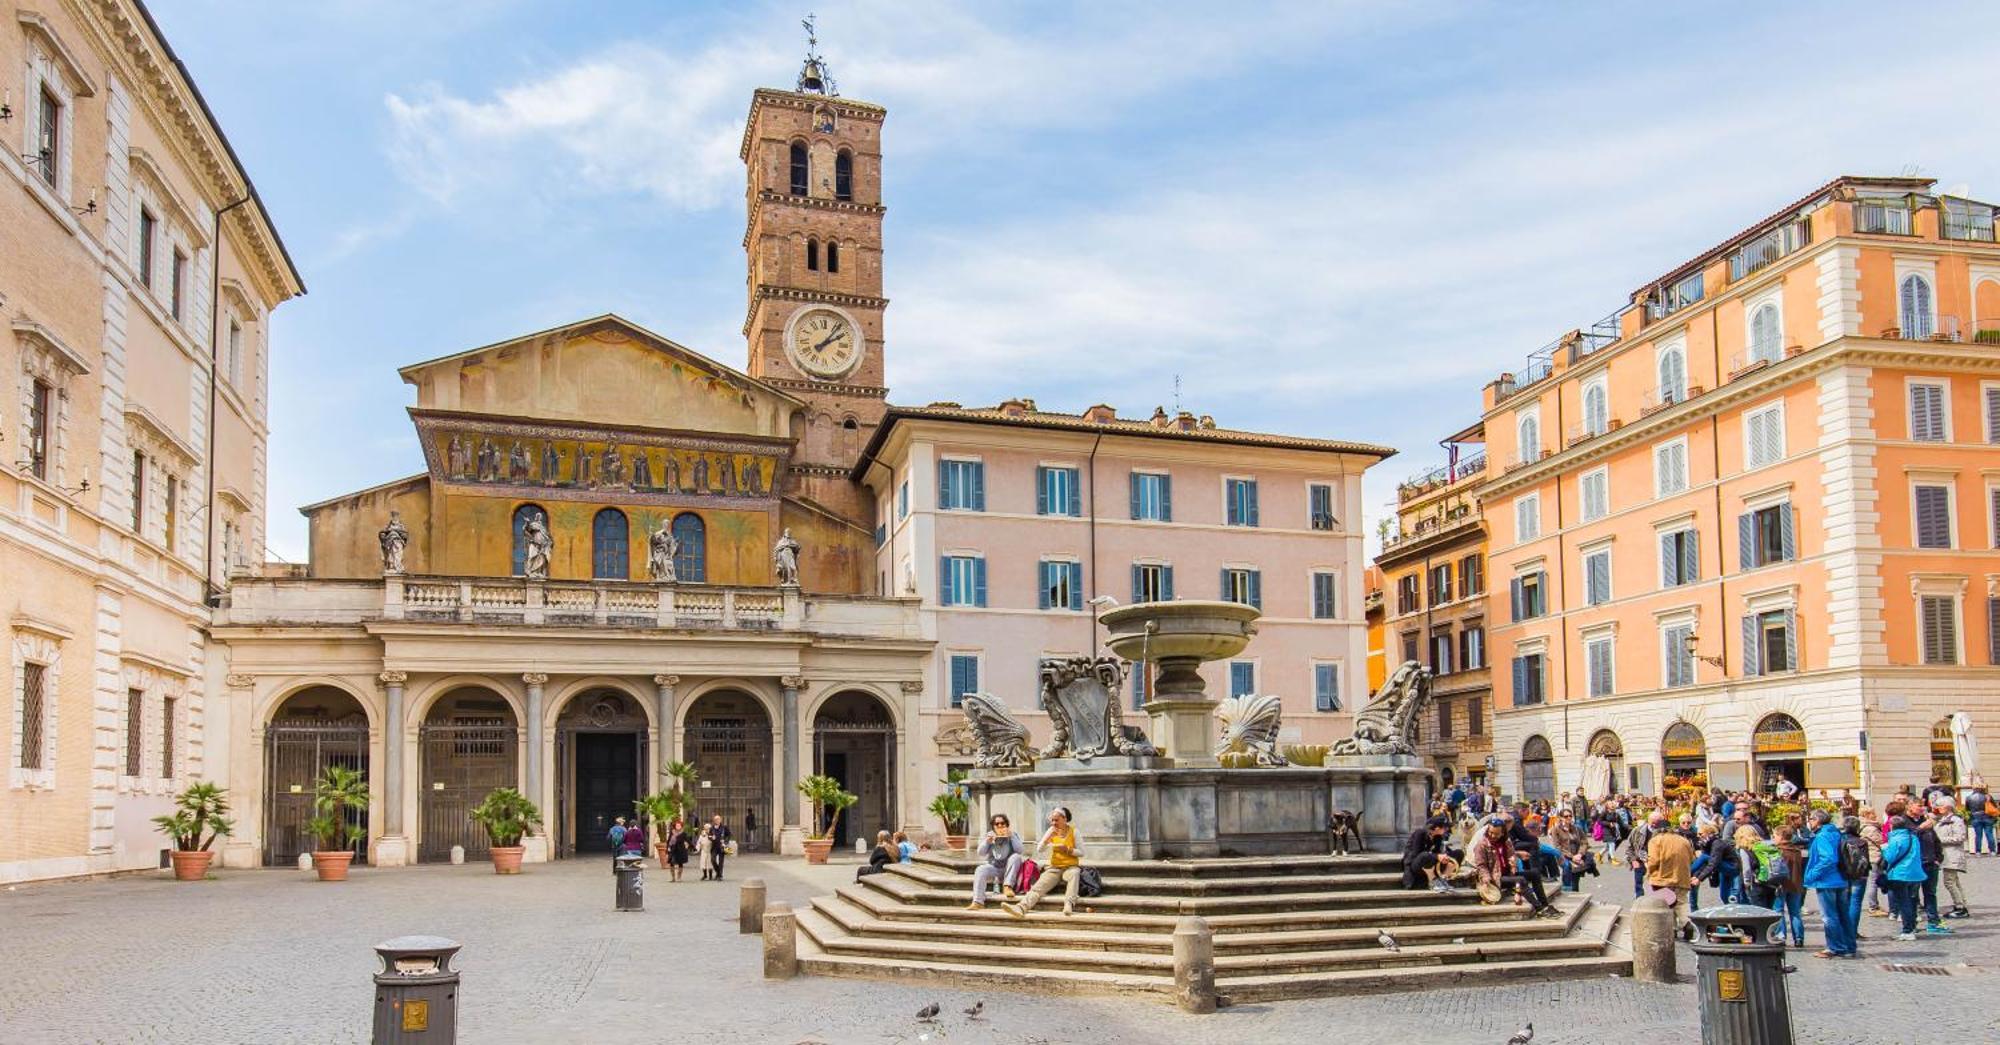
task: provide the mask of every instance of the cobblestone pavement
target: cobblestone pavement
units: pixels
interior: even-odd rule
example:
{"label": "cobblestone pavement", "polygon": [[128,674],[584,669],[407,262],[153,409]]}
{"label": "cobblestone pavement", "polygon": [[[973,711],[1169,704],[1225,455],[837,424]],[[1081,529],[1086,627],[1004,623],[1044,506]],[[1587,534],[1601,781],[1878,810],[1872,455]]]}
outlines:
{"label": "cobblestone pavement", "polygon": [[[737,881],[762,876],[773,900],[801,901],[849,878],[849,866],[809,869],[795,859],[743,858],[732,862],[730,883],[671,883],[649,869],[646,912],[617,914],[604,860],[531,866],[521,878],[494,876],[484,864],[380,871],[359,867],[345,885],[319,884],[306,871],[225,871],[207,883],[180,885],[157,875],[19,886],[0,892],[0,1043],[348,1043],[368,1040],[374,942],[408,933],[440,933],[464,943],[461,1041],[468,1043],[627,1042],[885,1043],[931,1041],[1049,1045],[1214,1040],[1284,1042],[1328,1039],[1498,1045],[1525,1021],[1534,1020],[1537,1043],[1698,1042],[1692,952],[1681,949],[1682,985],[1659,988],[1611,978],[1252,1005],[1197,1019],[1158,1003],[1089,997],[1042,1000],[1020,994],[821,978],[765,983],[758,939],[736,934]],[[1991,917],[1959,922],[1956,937],[1892,944],[1885,919],[1864,919],[1863,961],[1832,963],[1801,955],[1791,989],[1800,1041],[1845,1045],[2000,1040],[1993,999],[2000,988],[2000,902]],[[1970,886],[1973,900],[2000,895],[2000,859],[1974,858]],[[934,1000],[950,1017],[925,1039],[911,1015]],[[1629,900],[1629,875],[1612,875],[1591,883],[1605,900]],[[1949,976],[1916,976],[1885,971],[1894,962],[1945,966]],[[982,997],[988,1019],[974,1024],[955,1014]],[[1808,942],[1818,944],[1817,918],[1809,915]]]}

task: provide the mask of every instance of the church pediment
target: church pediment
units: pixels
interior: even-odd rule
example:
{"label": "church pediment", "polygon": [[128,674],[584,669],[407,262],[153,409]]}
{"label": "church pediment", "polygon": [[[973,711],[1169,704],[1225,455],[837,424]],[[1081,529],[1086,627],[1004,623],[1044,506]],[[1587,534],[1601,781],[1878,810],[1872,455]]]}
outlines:
{"label": "church pediment", "polygon": [[790,416],[803,405],[796,398],[616,316],[608,315],[402,368],[400,375],[418,389],[417,409],[507,417],[544,423],[578,422],[604,426],[693,431],[757,437],[787,437],[790,433]]}

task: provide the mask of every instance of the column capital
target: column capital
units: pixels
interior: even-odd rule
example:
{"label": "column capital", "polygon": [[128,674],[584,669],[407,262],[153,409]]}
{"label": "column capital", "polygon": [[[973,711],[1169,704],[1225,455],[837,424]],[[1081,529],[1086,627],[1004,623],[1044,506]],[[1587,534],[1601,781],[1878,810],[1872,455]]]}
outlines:
{"label": "column capital", "polygon": [[232,673],[225,677],[225,684],[228,688],[237,689],[243,689],[252,688],[256,682],[253,675]]}
{"label": "column capital", "polygon": [[383,671],[378,676],[378,680],[387,685],[401,685],[407,682],[409,673],[402,671]]}
{"label": "column capital", "polygon": [[525,673],[521,676],[524,683],[532,687],[538,687],[546,684],[549,680],[550,676],[545,673],[533,672]]}
{"label": "column capital", "polygon": [[806,680],[804,676],[794,675],[782,676],[780,680],[782,686],[787,689],[794,690],[802,689],[806,685]]}
{"label": "column capital", "polygon": [[899,683],[901,691],[906,694],[918,695],[923,693],[925,688],[924,683],[920,680],[904,680]]}
{"label": "column capital", "polygon": [[669,687],[676,686],[680,680],[680,676],[673,674],[656,674],[652,676],[652,680],[656,686]]}

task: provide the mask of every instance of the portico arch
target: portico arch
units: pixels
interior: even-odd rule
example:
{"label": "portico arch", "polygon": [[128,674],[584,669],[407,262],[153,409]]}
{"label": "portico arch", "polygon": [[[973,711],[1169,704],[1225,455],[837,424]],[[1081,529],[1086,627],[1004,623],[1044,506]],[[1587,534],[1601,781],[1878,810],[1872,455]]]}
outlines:
{"label": "portico arch", "polygon": [[[308,679],[284,687],[275,694],[262,717],[264,748],[263,821],[264,863],[270,866],[287,866],[318,846],[306,827],[313,814],[314,784],[331,765],[355,770],[368,777],[370,769],[370,709],[368,701],[344,685],[332,680]],[[357,829],[356,860],[367,860],[368,815],[364,809],[351,815]]]}
{"label": "portico arch", "polygon": [[419,728],[421,809],[419,818],[418,859],[425,861],[448,860],[453,846],[462,846],[468,859],[486,855],[490,844],[486,833],[470,820],[470,810],[496,787],[518,787],[521,776],[519,735],[521,722],[516,705],[504,689],[474,682],[433,688],[419,705],[423,710]]}
{"label": "portico arch", "polygon": [[650,789],[652,757],[649,736],[653,723],[651,703],[617,680],[599,679],[570,684],[552,705],[547,732],[555,737],[555,800],[549,814],[551,834],[559,856],[609,851],[608,833],[618,817],[634,817],[634,803]]}
{"label": "portico arch", "polygon": [[896,751],[897,727],[892,703],[866,688],[844,687],[825,695],[816,703],[812,718],[814,772],[835,778],[859,799],[836,825],[835,846],[845,847],[851,838],[871,838],[880,830],[894,830],[897,822]]}
{"label": "portico arch", "polygon": [[744,851],[766,851],[772,848],[775,783],[774,739],[772,703],[752,687],[727,682],[699,687],[681,710],[684,760],[697,770],[691,794],[694,816],[705,822],[719,813]]}

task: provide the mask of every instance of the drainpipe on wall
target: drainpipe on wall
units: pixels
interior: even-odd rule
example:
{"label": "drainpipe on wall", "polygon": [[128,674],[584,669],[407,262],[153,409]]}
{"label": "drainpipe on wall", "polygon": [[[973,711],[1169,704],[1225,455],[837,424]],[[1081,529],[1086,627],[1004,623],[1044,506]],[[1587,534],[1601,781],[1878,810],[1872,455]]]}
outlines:
{"label": "drainpipe on wall", "polygon": [[1089,595],[1086,600],[1092,659],[1098,655],[1098,629],[1097,610],[1087,602],[1098,597],[1097,580],[1097,498],[1095,461],[1103,434],[1100,430],[1096,435],[1088,457],[1087,465],[1090,489],[1088,525]]}
{"label": "drainpipe on wall", "polygon": [[222,312],[219,276],[221,247],[220,226],[224,214],[251,201],[254,197],[247,194],[214,212],[212,223],[211,250],[211,316],[207,432],[204,450],[206,457],[205,525],[203,590],[205,604],[212,607],[218,604],[220,590],[214,580],[215,550],[218,513],[215,508],[217,456],[215,446],[217,423],[220,319]]}

